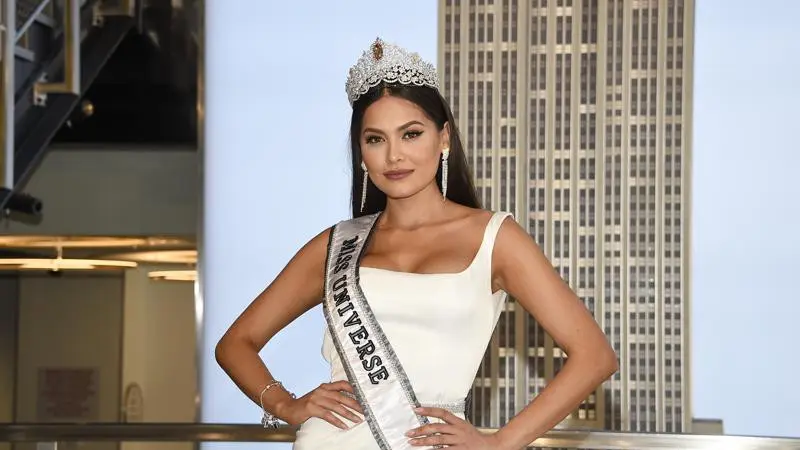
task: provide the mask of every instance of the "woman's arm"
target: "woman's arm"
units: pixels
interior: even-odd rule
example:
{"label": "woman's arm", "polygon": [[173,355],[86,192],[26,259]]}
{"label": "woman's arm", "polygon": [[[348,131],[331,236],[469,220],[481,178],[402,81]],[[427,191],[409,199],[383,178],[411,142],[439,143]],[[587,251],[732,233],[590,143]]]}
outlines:
{"label": "woman's arm", "polygon": [[[218,363],[245,395],[261,407],[260,393],[274,379],[258,353],[274,335],[298,317],[321,302],[323,294],[325,265],[330,228],[312,239],[298,252],[270,285],[260,294],[253,301],[236,320],[217,344],[215,354]],[[295,403],[287,390],[276,387],[266,391],[263,396],[263,408],[289,423],[304,421],[308,416],[297,411],[288,411],[288,405]],[[325,392],[316,396],[333,409],[348,417],[357,417],[332,404],[332,399],[345,398],[341,402],[358,411],[357,403],[338,394],[338,390],[351,390],[345,383],[334,383],[325,386]]]}
{"label": "woman's arm", "polygon": [[568,356],[567,362],[557,375],[538,396],[515,417],[499,430],[496,436],[502,447],[512,449],[523,448],[548,431],[579,406],[598,386],[618,369],[617,357],[600,328],[582,302],[556,272],[540,249],[526,232],[514,220],[505,220],[498,233],[493,254],[493,287],[504,291],[515,298],[520,305],[527,310],[565,352]]}

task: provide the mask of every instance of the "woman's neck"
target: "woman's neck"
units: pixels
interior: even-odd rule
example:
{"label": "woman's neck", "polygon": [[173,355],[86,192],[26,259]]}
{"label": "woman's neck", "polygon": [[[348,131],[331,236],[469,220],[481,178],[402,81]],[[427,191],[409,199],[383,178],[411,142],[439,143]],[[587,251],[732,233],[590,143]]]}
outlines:
{"label": "woman's neck", "polygon": [[409,197],[401,199],[387,199],[386,207],[381,218],[381,226],[385,228],[393,228],[407,230],[412,230],[436,222],[440,222],[445,216],[449,202],[444,199],[435,182],[419,192]]}

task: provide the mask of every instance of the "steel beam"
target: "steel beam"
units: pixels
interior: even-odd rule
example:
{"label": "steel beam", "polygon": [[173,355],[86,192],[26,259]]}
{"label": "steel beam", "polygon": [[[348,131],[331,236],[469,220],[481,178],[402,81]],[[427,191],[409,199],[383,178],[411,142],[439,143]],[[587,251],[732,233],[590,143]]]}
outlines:
{"label": "steel beam", "polygon": [[2,154],[0,160],[0,187],[11,189],[14,185],[14,103],[15,87],[14,70],[16,35],[16,0],[2,0],[2,33],[0,37],[2,44],[2,72],[0,76],[2,83],[0,87],[0,100],[2,104],[2,114],[0,118],[0,127],[2,131]]}

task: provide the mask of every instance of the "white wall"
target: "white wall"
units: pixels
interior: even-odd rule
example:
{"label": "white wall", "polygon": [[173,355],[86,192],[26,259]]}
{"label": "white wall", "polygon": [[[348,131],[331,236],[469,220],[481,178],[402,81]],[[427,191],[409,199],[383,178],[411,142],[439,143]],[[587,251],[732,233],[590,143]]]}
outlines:
{"label": "white wall", "polygon": [[[140,420],[144,422],[194,422],[196,414],[197,383],[196,360],[196,332],[194,312],[194,283],[184,282],[152,281],[147,278],[148,267],[142,266],[138,269],[125,271],[124,296],[123,354],[121,396],[130,384],[135,383],[141,388],[143,401]],[[190,450],[194,446],[190,443],[128,443],[121,446],[125,450]]]}
{"label": "white wall", "polygon": [[[37,413],[38,400],[37,379],[40,368],[98,368],[100,373],[97,415],[84,419],[93,422],[115,422],[123,420],[123,399],[126,386],[137,383],[143,391],[142,422],[194,422],[196,418],[197,384],[196,357],[196,335],[193,283],[181,282],[151,281],[146,273],[153,268],[141,266],[136,269],[113,275],[85,274],[66,274],[60,277],[46,275],[0,276],[0,422],[35,422],[43,420]],[[125,450],[191,450],[192,443],[129,443],[122,446]],[[79,446],[88,449],[115,449],[114,442]],[[15,377],[18,377],[16,411],[14,405]],[[20,450],[34,448],[26,444],[15,447]],[[15,330],[19,307],[19,331]],[[8,446],[0,444],[0,450],[7,450]]]}
{"label": "white wall", "polygon": [[8,221],[2,227],[5,234],[141,235],[160,234],[194,235],[196,231],[199,183],[198,177],[197,152],[192,150],[152,147],[134,148],[115,145],[113,147],[73,148],[66,149],[55,147],[47,153],[41,164],[25,187],[24,191],[42,200],[44,205],[42,222],[36,224]]}
{"label": "white wall", "polygon": [[[16,356],[16,325],[18,288],[17,277],[13,275],[0,275],[0,423],[13,421]],[[0,450],[8,450],[9,446],[0,442]]]}
{"label": "white wall", "polygon": [[[99,373],[97,388],[97,413],[84,419],[90,422],[115,422],[119,420],[120,362],[123,281],[121,276],[106,276],[90,275],[53,277],[48,275],[27,275],[20,278],[19,291],[19,325],[18,344],[16,422],[38,422],[41,418],[37,412],[40,396],[37,388],[40,369],[49,368],[61,369],[82,368],[96,368]],[[80,447],[84,449],[117,449],[116,444],[100,443]],[[20,444],[20,449],[28,447]]]}

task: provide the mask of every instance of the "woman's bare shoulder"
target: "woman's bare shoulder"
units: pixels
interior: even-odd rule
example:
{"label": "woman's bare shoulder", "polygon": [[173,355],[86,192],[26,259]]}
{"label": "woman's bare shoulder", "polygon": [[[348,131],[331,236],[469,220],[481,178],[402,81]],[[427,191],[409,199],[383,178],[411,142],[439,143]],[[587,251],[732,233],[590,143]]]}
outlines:
{"label": "woman's bare shoulder", "polygon": [[324,268],[327,258],[329,242],[334,225],[326,228],[313,237],[302,246],[289,264],[295,263],[303,271],[309,276],[317,277],[317,275],[321,277],[324,272]]}
{"label": "woman's bare shoulder", "polygon": [[491,219],[497,212],[490,210],[480,208],[462,207],[462,220],[465,227],[469,229],[469,234],[478,233],[478,235],[482,236]]}
{"label": "woman's bare shoulder", "polygon": [[494,213],[493,211],[481,208],[470,207],[458,204],[453,204],[453,211],[452,216],[453,220],[467,226],[480,226],[481,223],[485,224],[491,218]]}
{"label": "woman's bare shoulder", "polygon": [[333,226],[329,226],[310,239],[301,249],[301,251],[305,249],[315,254],[320,254],[321,251],[323,255],[327,252],[327,248],[333,228]]}

